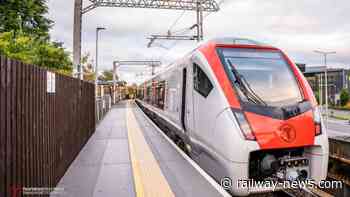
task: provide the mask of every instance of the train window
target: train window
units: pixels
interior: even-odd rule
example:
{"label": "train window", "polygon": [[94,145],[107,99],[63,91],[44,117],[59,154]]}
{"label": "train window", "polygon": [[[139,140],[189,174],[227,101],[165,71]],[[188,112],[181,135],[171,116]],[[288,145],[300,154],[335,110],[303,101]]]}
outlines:
{"label": "train window", "polygon": [[232,82],[233,86],[236,87],[238,94],[243,102],[256,104],[257,105],[280,107],[280,106],[291,105],[302,101],[302,95],[296,78],[290,66],[279,51],[269,50],[243,49],[219,48],[218,51],[221,57],[221,59],[228,77]]}
{"label": "train window", "polygon": [[146,90],[146,102],[149,103],[151,102],[151,88],[149,85]]}
{"label": "train window", "polygon": [[193,64],[193,77],[194,89],[200,94],[205,97],[207,97],[213,88],[213,86],[206,74],[204,72],[197,64]]}
{"label": "train window", "polygon": [[163,109],[164,109],[164,105],[165,93],[165,81],[161,81],[157,83],[156,88],[155,103],[158,108]]}

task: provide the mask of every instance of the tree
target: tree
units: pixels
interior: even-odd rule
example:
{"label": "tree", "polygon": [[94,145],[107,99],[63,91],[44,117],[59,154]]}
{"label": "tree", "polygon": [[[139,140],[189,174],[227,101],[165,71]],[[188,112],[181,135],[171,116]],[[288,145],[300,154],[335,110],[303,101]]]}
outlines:
{"label": "tree", "polygon": [[0,0],[0,33],[5,32],[13,31],[16,37],[18,33],[23,33],[36,36],[36,37],[49,39],[49,30],[53,23],[54,22],[44,16],[48,13],[48,8],[46,4],[46,0]]}
{"label": "tree", "polygon": [[320,103],[320,92],[318,91],[316,92],[315,93],[315,97],[318,103]]}
{"label": "tree", "polygon": [[90,54],[88,53],[85,53],[81,59],[81,61],[83,72],[83,78],[84,80],[92,82],[95,81],[95,73],[93,67],[93,62],[90,58]]}
{"label": "tree", "polygon": [[101,76],[99,76],[99,80],[102,81],[112,81],[113,79],[113,70],[105,70],[103,71]]}
{"label": "tree", "polygon": [[127,86],[127,90],[126,94],[128,95],[128,98],[132,99],[136,97],[137,91],[137,86],[136,84],[132,84],[132,85]]}
{"label": "tree", "polygon": [[118,86],[123,87],[125,87],[127,84],[127,82],[123,80],[122,81],[118,81],[117,85],[118,83]]}
{"label": "tree", "polygon": [[19,34],[15,37],[13,32],[0,33],[0,54],[8,57],[12,59],[16,59],[28,64],[38,65],[36,66],[42,67],[68,75],[71,75],[72,71],[72,63],[69,56],[70,54],[58,43],[51,43],[44,40],[36,39],[31,37],[24,34]]}
{"label": "tree", "polygon": [[95,72],[93,72],[93,70],[91,68],[91,64],[89,64],[85,67],[84,65],[83,70],[83,80],[89,81],[91,82],[95,81]]}
{"label": "tree", "polygon": [[346,104],[349,102],[350,98],[349,92],[345,89],[343,89],[340,94],[340,102],[342,106],[348,105]]}
{"label": "tree", "polygon": [[48,12],[48,8],[46,4],[46,0],[0,0],[0,54],[13,59],[16,59],[28,64],[33,64],[40,67],[44,67],[57,72],[68,75],[71,75],[72,71],[72,63],[70,59],[70,54],[63,48],[61,43],[50,42],[49,35],[49,30],[53,23],[52,21],[45,16]]}

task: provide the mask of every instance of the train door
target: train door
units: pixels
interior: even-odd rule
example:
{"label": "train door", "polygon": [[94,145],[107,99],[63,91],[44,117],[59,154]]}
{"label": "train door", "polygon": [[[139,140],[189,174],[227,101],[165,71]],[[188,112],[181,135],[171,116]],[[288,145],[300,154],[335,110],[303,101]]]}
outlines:
{"label": "train door", "polygon": [[216,105],[212,103],[215,102],[211,96],[211,92],[213,91],[213,84],[209,78],[204,66],[195,62],[192,64],[193,72],[193,101],[195,129],[193,135],[194,140],[196,143],[195,147],[197,152],[197,158],[195,158],[196,162],[204,169],[210,174],[215,177],[216,173],[218,169],[218,163],[215,157],[212,153],[211,144],[216,142],[213,139],[212,127],[214,123],[213,120],[215,120],[215,114],[212,106]]}
{"label": "train door", "polygon": [[182,71],[182,94],[181,111],[181,123],[184,131],[186,132],[187,129],[186,128],[186,97],[187,85],[186,87],[187,81],[187,70],[185,66]]}
{"label": "train door", "polygon": [[194,117],[193,104],[193,90],[192,92],[193,87],[193,83],[192,78],[193,74],[193,70],[191,66],[186,66],[183,70],[183,92],[182,111],[182,115],[183,125],[186,133],[189,135],[193,133],[194,127],[194,122],[193,115]]}

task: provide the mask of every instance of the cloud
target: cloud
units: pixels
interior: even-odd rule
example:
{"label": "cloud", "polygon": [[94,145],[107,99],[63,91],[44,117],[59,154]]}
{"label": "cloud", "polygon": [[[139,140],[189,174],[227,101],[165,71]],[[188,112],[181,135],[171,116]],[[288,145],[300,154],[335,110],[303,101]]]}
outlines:
{"label": "cloud", "polygon": [[[275,0],[225,0],[219,12],[211,14],[205,18],[204,29],[206,38],[225,36],[242,37],[250,38],[268,43],[284,50],[294,61],[317,65],[321,63],[321,57],[312,51],[316,49],[337,51],[337,55],[333,55],[328,59],[331,65],[350,65],[350,24],[348,20],[350,16],[350,2],[346,0],[301,0],[297,1]],[[190,51],[196,46],[197,42],[187,41],[177,42],[175,46],[173,41],[156,41],[162,45],[169,47],[173,46],[170,51],[159,47],[147,48],[148,40],[145,38],[151,34],[165,33],[182,11],[145,9],[119,8],[98,8],[84,15],[83,20],[83,28],[82,51],[95,55],[95,27],[100,26],[106,27],[107,31],[101,32],[99,64],[101,68],[107,69],[111,68],[113,59],[153,59],[158,58],[167,63],[172,61]],[[50,10],[49,17],[55,21],[55,25],[50,34],[54,40],[63,41],[68,50],[72,50],[73,19],[73,12],[74,0],[62,0],[58,1],[50,0],[49,5]],[[174,30],[190,27],[195,21],[195,14],[187,11],[174,28]],[[135,79],[135,73],[126,75],[129,81]]]}

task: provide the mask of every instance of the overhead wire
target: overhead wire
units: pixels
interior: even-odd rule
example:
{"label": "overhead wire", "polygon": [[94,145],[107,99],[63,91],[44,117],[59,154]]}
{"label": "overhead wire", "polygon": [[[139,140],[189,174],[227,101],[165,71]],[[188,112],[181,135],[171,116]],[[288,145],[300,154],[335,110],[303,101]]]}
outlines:
{"label": "overhead wire", "polygon": [[178,22],[184,15],[186,11],[187,10],[183,10],[181,14],[179,16],[170,27],[168,31],[170,31],[174,28],[172,27],[176,27],[175,26]]}
{"label": "overhead wire", "polygon": [[[185,34],[191,31],[193,26],[185,28],[184,28],[180,30],[174,31],[175,33],[176,31],[176,34]],[[168,48],[169,50],[177,45],[178,41],[177,39],[170,48],[169,46]],[[211,14],[214,12],[208,12],[203,18],[204,21],[205,19],[206,18]],[[219,8],[225,1],[226,0],[221,0],[218,3]],[[180,32],[182,33],[177,33],[179,32]]]}
{"label": "overhead wire", "polygon": [[[176,19],[170,27],[169,26],[168,32],[172,34],[181,34],[187,30],[189,28],[185,28],[174,31],[173,32],[171,31],[176,25],[179,21],[184,15],[186,11],[187,10],[183,10],[181,13]],[[163,45],[159,44],[158,46],[160,46],[162,48],[169,50],[170,48],[166,47]],[[175,46],[170,47],[172,48],[173,47]]]}
{"label": "overhead wire", "polygon": [[[183,16],[185,12],[185,9],[174,22],[170,27],[168,31],[172,33],[173,34],[179,35],[179,34],[183,35],[189,33],[193,28],[193,26],[185,28],[180,29],[172,32],[171,31],[175,26],[178,22]],[[167,47],[168,48],[167,51],[162,54],[161,57],[162,58],[170,52],[170,50],[178,44],[179,40],[175,40],[171,46]],[[203,15],[203,20],[205,20],[208,16],[212,14],[214,12],[208,12],[204,17]],[[221,0],[218,3],[219,8],[225,1],[226,0]]]}

